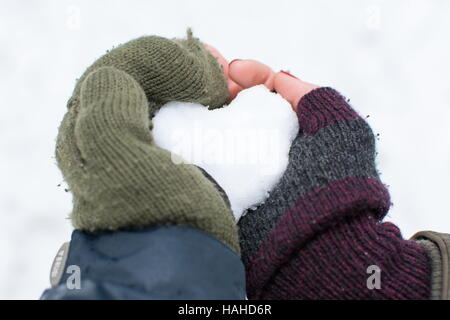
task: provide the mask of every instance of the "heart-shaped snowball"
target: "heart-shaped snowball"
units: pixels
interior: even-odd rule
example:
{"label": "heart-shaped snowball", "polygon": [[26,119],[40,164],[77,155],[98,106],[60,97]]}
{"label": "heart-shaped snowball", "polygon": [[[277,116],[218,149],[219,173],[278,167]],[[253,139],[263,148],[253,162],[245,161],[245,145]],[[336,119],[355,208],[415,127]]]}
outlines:
{"label": "heart-shaped snowball", "polygon": [[264,202],[270,191],[279,180],[287,166],[290,146],[298,131],[298,121],[289,103],[279,95],[268,91],[265,87],[261,85],[243,91],[234,99],[230,105],[220,109],[209,110],[202,105],[182,102],[169,102],[158,111],[153,119],[153,136],[157,145],[172,152],[174,162],[182,159],[186,162],[197,165],[207,171],[225,191],[229,198],[233,212],[237,221],[246,210]]}

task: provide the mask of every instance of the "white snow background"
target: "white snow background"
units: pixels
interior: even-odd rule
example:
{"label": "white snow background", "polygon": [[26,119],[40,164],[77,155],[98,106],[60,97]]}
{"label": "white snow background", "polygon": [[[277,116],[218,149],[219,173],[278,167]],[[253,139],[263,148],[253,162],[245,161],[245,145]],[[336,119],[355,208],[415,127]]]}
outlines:
{"label": "white snow background", "polygon": [[[253,58],[264,62],[276,70],[284,69],[310,82],[335,87],[351,100],[352,105],[363,115],[371,115],[368,119],[375,133],[379,133],[378,150],[378,166],[384,182],[389,185],[394,205],[387,219],[399,225],[406,238],[418,230],[429,229],[450,233],[450,217],[447,206],[449,196],[450,160],[450,2],[445,0],[364,0],[268,1],[260,0],[238,1],[173,1],[132,1],[0,0],[0,299],[36,299],[47,286],[50,265],[59,246],[70,238],[71,228],[67,217],[71,207],[71,197],[65,190],[53,154],[57,130],[76,80],[93,61],[113,46],[145,34],[156,34],[167,37],[184,36],[186,27],[191,26],[196,36],[218,48],[226,58]],[[266,113],[254,113],[255,123],[270,115]]]}

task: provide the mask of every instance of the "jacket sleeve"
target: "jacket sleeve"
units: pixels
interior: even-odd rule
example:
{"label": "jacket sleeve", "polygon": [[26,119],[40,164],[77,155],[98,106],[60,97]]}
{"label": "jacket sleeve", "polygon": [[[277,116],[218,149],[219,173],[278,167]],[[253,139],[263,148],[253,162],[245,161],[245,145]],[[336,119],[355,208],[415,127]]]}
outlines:
{"label": "jacket sleeve", "polygon": [[431,300],[450,300],[450,234],[442,233],[431,231],[422,231],[416,233],[411,239],[420,244],[425,250],[431,262]]}
{"label": "jacket sleeve", "polygon": [[[241,245],[247,272],[248,298],[305,299],[423,299],[430,297],[430,268],[427,256],[423,248],[415,242],[404,240],[397,227],[390,223],[381,223],[391,204],[388,190],[380,180],[375,163],[375,138],[369,125],[352,108],[344,97],[331,88],[320,88],[312,91],[300,100],[297,110],[300,130],[291,147],[288,166],[282,178],[264,205],[244,216],[240,221]],[[370,285],[370,270],[378,270],[381,282],[380,288]]]}
{"label": "jacket sleeve", "polygon": [[245,282],[244,267],[238,255],[221,242],[202,231],[188,227],[169,226],[130,231],[109,232],[90,234],[75,230],[72,235],[67,258],[58,269],[51,272],[62,274],[53,287],[45,291],[41,298],[46,300],[63,299],[201,299],[245,299]]}

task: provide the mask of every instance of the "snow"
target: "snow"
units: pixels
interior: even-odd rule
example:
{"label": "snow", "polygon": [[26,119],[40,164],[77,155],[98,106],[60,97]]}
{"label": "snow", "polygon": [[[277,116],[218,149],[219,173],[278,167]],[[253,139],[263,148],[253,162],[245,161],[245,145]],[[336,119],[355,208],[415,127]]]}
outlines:
{"label": "snow", "polygon": [[299,129],[297,118],[289,103],[279,95],[271,92],[262,85],[242,91],[226,108],[210,110],[199,104],[176,102],[172,102],[165,105],[158,111],[153,120],[153,134],[156,144],[182,158],[185,162],[194,164],[203,168],[215,179],[228,195],[236,221],[240,218],[244,210],[264,202],[269,192],[282,175],[288,163],[289,148]]}
{"label": "snow", "polygon": [[188,25],[192,27],[195,35],[218,48],[227,59],[251,58],[263,61],[275,70],[285,69],[310,82],[334,87],[350,98],[353,106],[363,115],[370,115],[369,122],[375,133],[380,133],[378,165],[383,181],[389,185],[393,204],[387,219],[398,224],[404,236],[408,237],[418,230],[427,229],[450,232],[450,218],[447,207],[450,173],[450,62],[449,19],[450,1],[434,0],[348,0],[342,1],[320,0],[313,1],[265,0],[190,1],[168,0],[163,1],[115,0],[31,0],[27,1],[0,1],[0,180],[0,299],[36,299],[49,284],[48,275],[53,258],[61,244],[70,238],[71,227],[67,217],[71,209],[71,196],[65,190],[53,156],[57,128],[65,112],[65,106],[76,80],[93,61],[113,46],[144,34],[156,34],[168,37],[183,36]]}

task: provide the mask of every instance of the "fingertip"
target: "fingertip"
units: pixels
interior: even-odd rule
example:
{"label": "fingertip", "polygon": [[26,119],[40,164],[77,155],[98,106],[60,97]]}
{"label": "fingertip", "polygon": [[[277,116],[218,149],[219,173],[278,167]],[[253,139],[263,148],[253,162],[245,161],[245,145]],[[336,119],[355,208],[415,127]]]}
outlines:
{"label": "fingertip", "polygon": [[271,90],[273,89],[272,85],[273,81],[272,81],[274,73],[269,67],[257,61],[253,60],[248,60],[234,59],[229,65],[229,77],[237,84],[244,89],[252,87],[258,85],[263,84],[267,86]]}
{"label": "fingertip", "polygon": [[247,79],[246,79],[243,75],[247,69],[245,61],[243,63],[243,60],[239,59],[234,59],[229,63],[228,72],[229,77],[232,81],[240,86],[245,88],[245,83]]}

